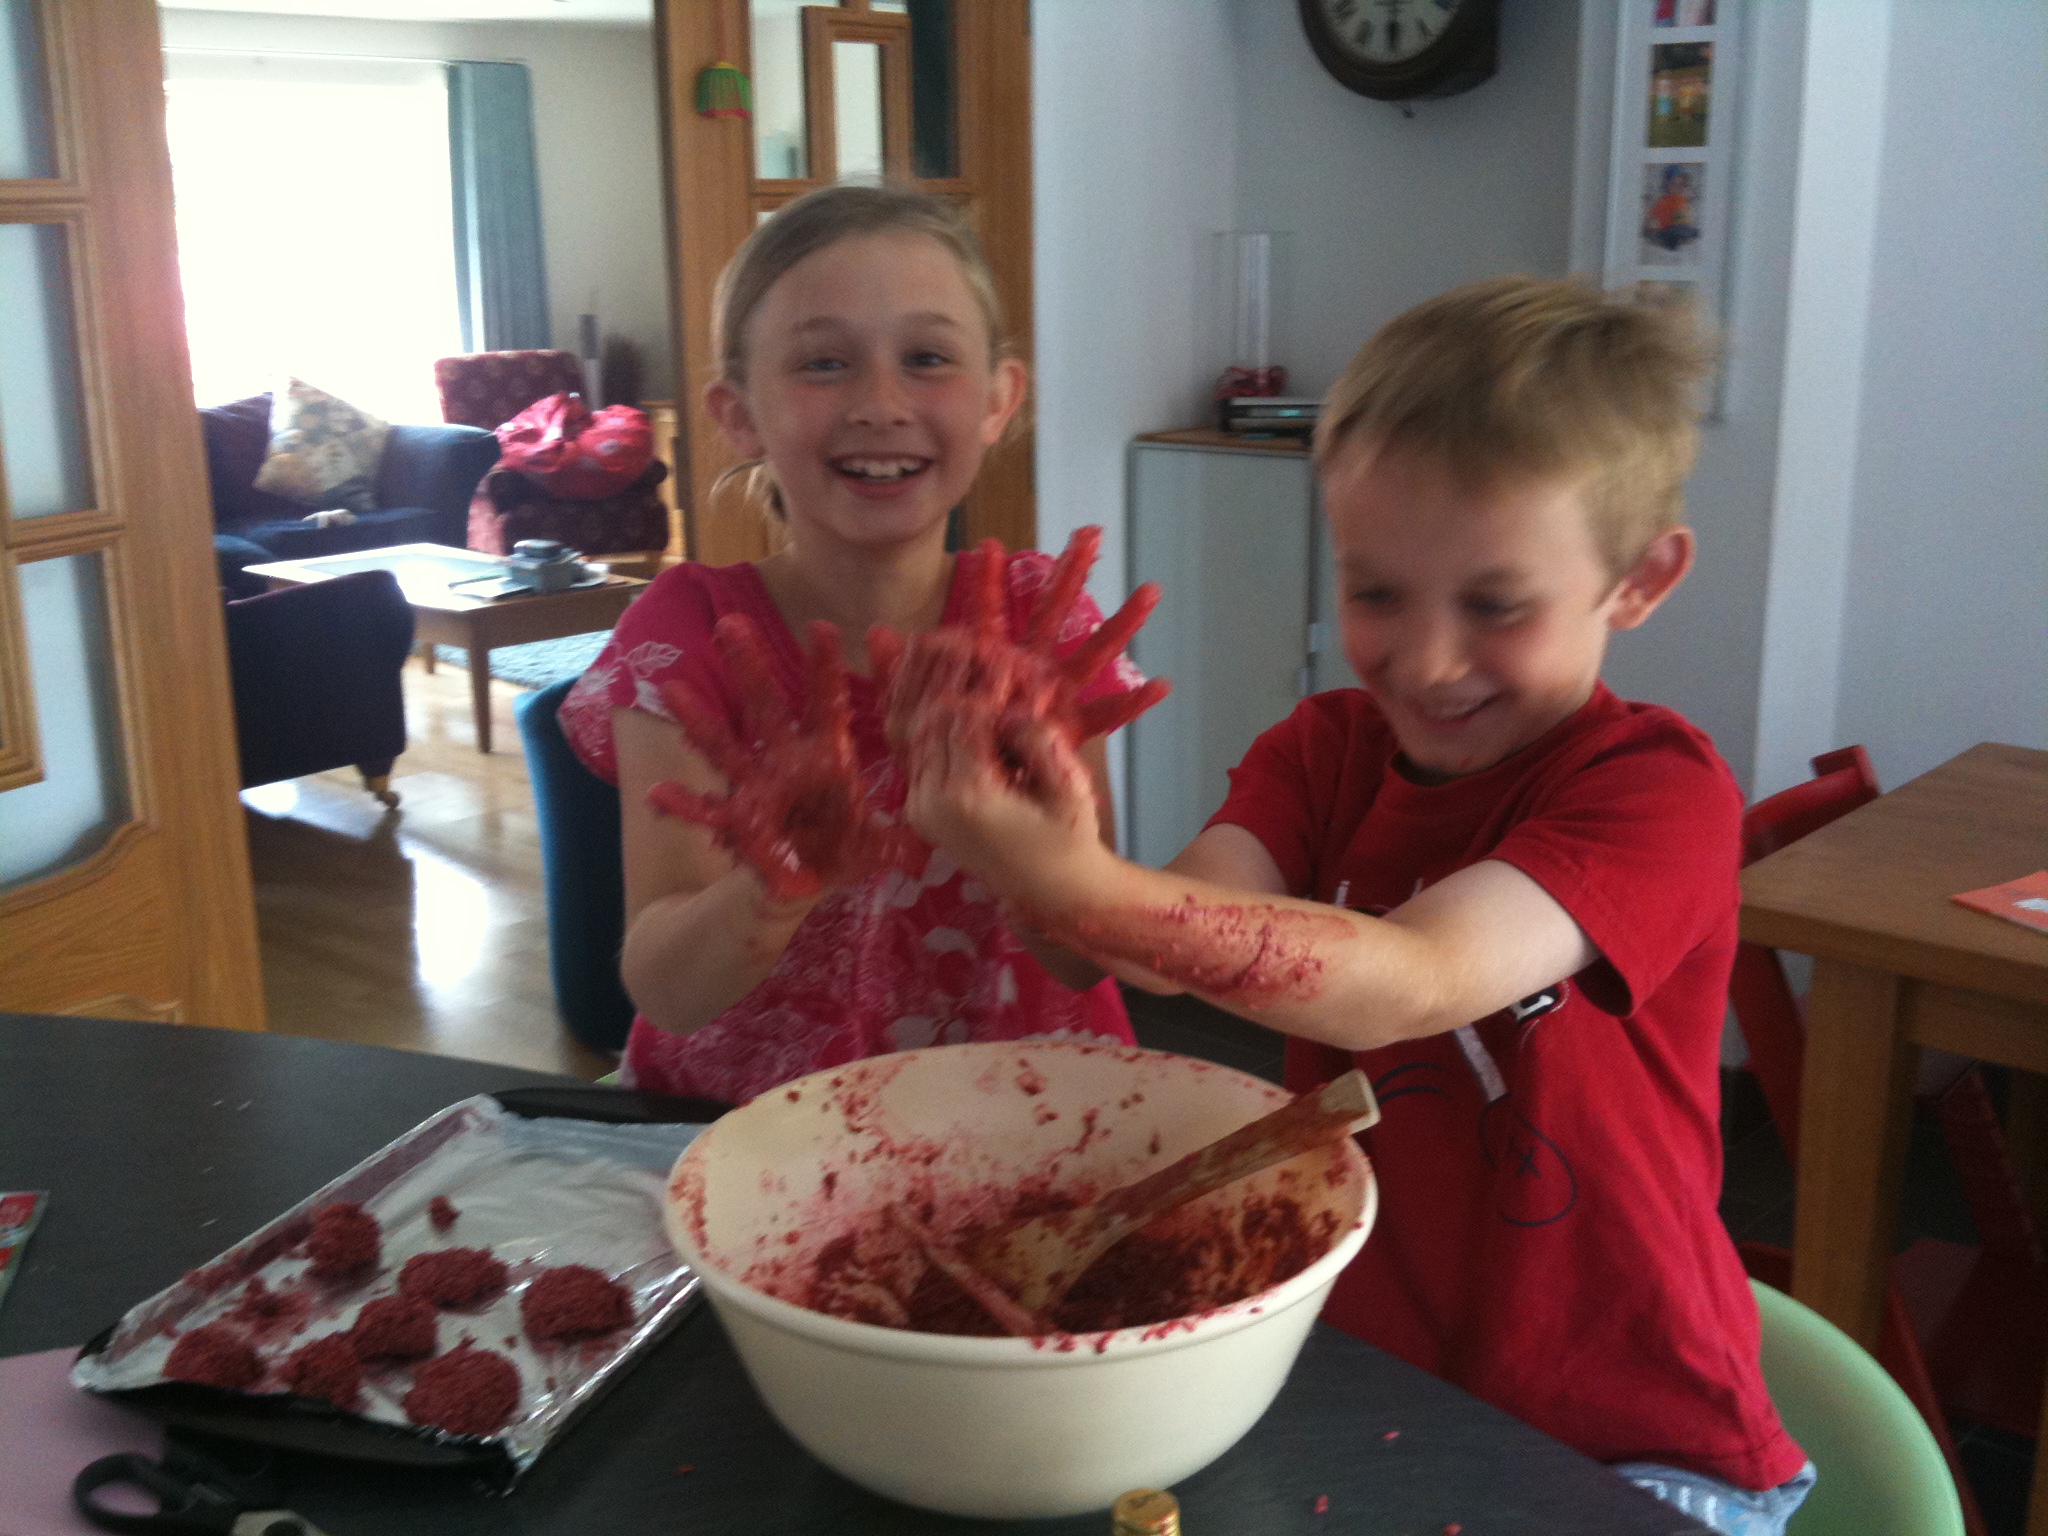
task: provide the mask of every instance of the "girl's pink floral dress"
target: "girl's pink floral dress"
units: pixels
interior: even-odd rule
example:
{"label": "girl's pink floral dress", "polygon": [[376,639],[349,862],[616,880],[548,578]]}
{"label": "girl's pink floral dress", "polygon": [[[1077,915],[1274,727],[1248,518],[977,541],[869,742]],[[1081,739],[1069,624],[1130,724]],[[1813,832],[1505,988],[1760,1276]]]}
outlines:
{"label": "girl's pink floral dress", "polygon": [[[1084,1035],[1130,1044],[1130,1024],[1113,980],[1072,992],[1046,973],[1010,932],[991,893],[936,852],[920,877],[891,872],[830,892],[803,922],[770,974],[747,995],[694,1035],[671,1035],[636,1017],[624,1056],[624,1080],[647,1090],[741,1102],[792,1078],[866,1056],[944,1043]],[[774,655],[778,682],[792,711],[801,708],[803,653],[751,564],[711,567],[685,563],[662,574],[623,616],[606,648],[565,698],[558,716],[573,750],[592,772],[617,783],[611,711],[623,706],[671,719],[657,687],[679,679],[741,726],[740,696],[711,634],[720,616],[740,611],[757,621]],[[907,787],[887,751],[878,693],[868,678],[850,678],[855,743],[867,793],[879,810],[900,814]],[[1020,637],[1054,563],[1042,552],[1009,554],[1006,571],[1012,633]],[[1083,700],[1130,690],[1144,679],[1120,656],[1082,694]],[[1101,623],[1101,613],[1084,593],[1058,638],[1064,653]],[[977,553],[958,556],[944,622],[959,620]]]}

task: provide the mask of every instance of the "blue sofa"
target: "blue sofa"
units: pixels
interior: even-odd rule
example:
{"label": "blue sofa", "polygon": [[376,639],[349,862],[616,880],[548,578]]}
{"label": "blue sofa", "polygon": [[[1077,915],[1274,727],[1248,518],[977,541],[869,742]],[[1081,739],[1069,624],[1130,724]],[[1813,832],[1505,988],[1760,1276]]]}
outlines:
{"label": "blue sofa", "polygon": [[320,527],[302,520],[311,509],[253,487],[268,446],[271,397],[265,394],[200,411],[213,497],[216,554],[222,588],[229,598],[251,597],[266,589],[261,579],[244,575],[245,566],[272,561],[309,558],[416,542],[465,546],[470,501],[480,481],[498,460],[500,448],[493,433],[469,426],[392,426],[376,481],[377,510],[347,525]]}

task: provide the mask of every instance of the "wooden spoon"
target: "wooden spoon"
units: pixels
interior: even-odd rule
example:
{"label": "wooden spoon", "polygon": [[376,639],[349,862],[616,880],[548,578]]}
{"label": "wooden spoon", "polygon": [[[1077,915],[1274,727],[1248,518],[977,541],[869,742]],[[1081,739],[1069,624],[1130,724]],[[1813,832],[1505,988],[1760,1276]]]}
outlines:
{"label": "wooden spoon", "polygon": [[[1042,1319],[1099,1257],[1124,1238],[1182,1204],[1376,1122],[1380,1113],[1364,1073],[1355,1069],[1144,1178],[1084,1206],[1023,1221],[983,1236],[960,1256],[927,1243],[926,1254],[958,1280],[956,1266],[963,1257],[976,1273],[1000,1286],[1031,1319]],[[1014,1313],[997,1317],[1013,1333],[1020,1329]],[[981,1300],[981,1289],[968,1285],[969,1292]]]}

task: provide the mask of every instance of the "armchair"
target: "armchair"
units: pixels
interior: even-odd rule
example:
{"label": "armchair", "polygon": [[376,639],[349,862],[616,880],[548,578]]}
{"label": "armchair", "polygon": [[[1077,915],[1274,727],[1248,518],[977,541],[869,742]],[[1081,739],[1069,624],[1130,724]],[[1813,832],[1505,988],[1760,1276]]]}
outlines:
{"label": "armchair", "polygon": [[351,765],[360,771],[367,789],[388,807],[399,803],[388,782],[393,762],[406,748],[406,728],[400,671],[413,643],[414,618],[393,574],[382,570],[351,574],[225,604],[227,643],[243,788]]}
{"label": "armchair", "polygon": [[[469,506],[468,548],[503,556],[520,540],[547,538],[590,556],[661,552],[670,542],[669,510],[657,490],[669,472],[657,459],[633,486],[610,497],[586,500],[560,499],[515,471],[493,468],[484,478]],[[565,351],[534,350],[478,353],[440,359],[434,366],[445,420],[495,428],[537,401],[562,391],[581,393],[585,386],[578,358]]]}

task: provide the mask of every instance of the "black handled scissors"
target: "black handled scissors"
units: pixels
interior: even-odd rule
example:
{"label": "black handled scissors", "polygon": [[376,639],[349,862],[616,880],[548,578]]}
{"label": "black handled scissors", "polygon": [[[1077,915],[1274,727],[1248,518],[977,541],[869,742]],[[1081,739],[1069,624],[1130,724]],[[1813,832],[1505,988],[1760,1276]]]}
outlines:
{"label": "black handled scissors", "polygon": [[[95,1525],[112,1532],[191,1533],[195,1536],[326,1536],[317,1527],[279,1504],[280,1494],[266,1456],[248,1472],[171,1439],[160,1462],[134,1452],[111,1455],[88,1464],[74,1479],[73,1496],[79,1511]],[[137,1489],[154,1499],[158,1507],[154,1513],[135,1513],[112,1508],[98,1501],[100,1491],[117,1487]]]}

